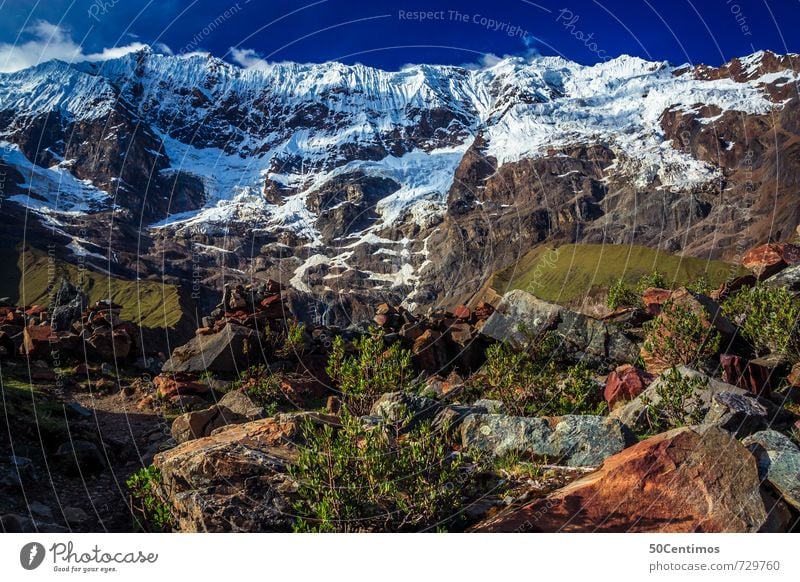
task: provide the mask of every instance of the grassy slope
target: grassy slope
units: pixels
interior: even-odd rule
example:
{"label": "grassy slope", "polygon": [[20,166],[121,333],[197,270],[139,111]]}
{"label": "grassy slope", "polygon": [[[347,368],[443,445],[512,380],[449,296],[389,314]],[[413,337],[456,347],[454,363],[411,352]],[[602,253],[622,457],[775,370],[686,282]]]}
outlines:
{"label": "grassy slope", "polygon": [[[15,298],[18,304],[29,305],[35,304],[48,305],[52,289],[47,289],[51,283],[57,286],[62,277],[81,287],[92,302],[108,298],[123,306],[121,317],[149,328],[172,328],[181,320],[182,310],[180,305],[178,289],[172,285],[165,285],[150,281],[129,281],[86,270],[81,271],[75,266],[62,261],[50,261],[46,252],[30,249],[23,252],[15,251],[3,251],[0,255],[0,261],[4,262],[3,275],[0,281],[0,295]],[[15,269],[10,268],[14,261]]]}
{"label": "grassy slope", "polygon": [[658,270],[676,285],[682,285],[696,280],[703,276],[715,287],[728,278],[746,272],[740,267],[720,261],[672,255],[646,247],[627,245],[604,245],[568,244],[557,248],[541,246],[531,251],[515,265],[495,274],[491,282],[492,289],[500,294],[512,289],[524,289],[544,300],[565,304],[578,300],[600,289],[606,289],[621,276],[632,287],[643,274]]}

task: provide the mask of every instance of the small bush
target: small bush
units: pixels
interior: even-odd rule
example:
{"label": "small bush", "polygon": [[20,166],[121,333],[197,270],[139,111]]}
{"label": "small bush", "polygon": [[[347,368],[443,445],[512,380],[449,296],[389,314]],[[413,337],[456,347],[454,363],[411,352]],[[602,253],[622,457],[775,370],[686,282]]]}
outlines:
{"label": "small bush", "polygon": [[298,323],[292,320],[288,324],[287,334],[283,346],[283,352],[287,355],[294,355],[301,356],[306,347],[306,327],[304,323]]}
{"label": "small bush", "polygon": [[743,336],[752,344],[757,354],[762,354],[766,352],[796,355],[800,353],[798,337],[797,323],[800,316],[800,301],[796,298],[784,287],[770,288],[759,284],[753,287],[744,288],[724,302],[723,311],[739,326]]}
{"label": "small bush", "polygon": [[708,382],[704,378],[683,376],[674,366],[664,376],[655,390],[659,400],[656,402],[646,396],[641,397],[645,407],[639,422],[641,426],[647,434],[657,434],[676,427],[698,424],[704,417],[700,399],[696,394],[696,390],[707,388]]}
{"label": "small bush", "polygon": [[640,300],[639,296],[625,285],[624,279],[620,278],[615,283],[611,285],[608,291],[607,304],[610,309],[615,310],[621,307],[635,307],[640,304]]}
{"label": "small bush", "polygon": [[387,348],[385,344],[383,331],[373,327],[370,334],[362,336],[352,343],[356,354],[347,356],[344,342],[339,335],[334,339],[326,370],[337,385],[343,400],[354,414],[359,415],[367,414],[375,400],[381,395],[387,392],[409,390],[413,379],[413,369],[410,352],[397,343]]}
{"label": "small bush", "polygon": [[265,366],[260,365],[250,367],[241,374],[239,379],[234,385],[233,389],[240,389],[252,399],[254,403],[264,408],[265,414],[270,417],[276,414],[282,405],[290,405],[280,388],[280,377],[273,373]]}
{"label": "small bush", "polygon": [[648,322],[644,325],[645,336],[644,349],[658,360],[672,366],[692,363],[705,360],[718,352],[721,340],[719,332],[712,326],[708,325],[701,317],[691,309],[669,300],[662,307],[661,314],[655,319]]}
{"label": "small bush", "polygon": [[701,276],[701,277],[689,283],[685,286],[687,290],[697,294],[709,295],[713,289],[709,281],[705,276]]}
{"label": "small bush", "polygon": [[328,425],[318,429],[307,423],[304,427],[306,442],[297,460],[290,468],[290,474],[298,482],[297,501],[293,507],[300,517],[295,526],[295,531],[336,532],[381,531],[418,531],[434,528],[441,529],[459,520],[463,494],[471,488],[472,476],[466,469],[464,457],[450,452],[440,435],[432,432],[429,424],[425,423],[403,434],[390,425],[367,428],[345,406],[340,417],[342,425],[338,430]]}
{"label": "small bush", "polygon": [[558,416],[566,414],[601,414],[607,410],[600,387],[593,379],[591,371],[583,364],[570,367],[564,377],[558,373],[555,360],[547,355],[547,351],[529,352],[515,350],[505,342],[490,346],[487,350],[487,360],[481,372],[474,381],[483,387],[482,396],[501,400],[511,414],[529,416]]}
{"label": "small bush", "polygon": [[150,466],[141,469],[129,477],[125,482],[131,493],[131,507],[138,525],[144,529],[164,532],[173,528],[173,518],[169,507],[162,499],[160,495],[161,473],[157,468]]}
{"label": "small bush", "polygon": [[639,280],[636,287],[636,292],[639,297],[646,289],[651,287],[669,289],[669,284],[665,276],[660,272],[654,269],[652,272],[644,274]]}

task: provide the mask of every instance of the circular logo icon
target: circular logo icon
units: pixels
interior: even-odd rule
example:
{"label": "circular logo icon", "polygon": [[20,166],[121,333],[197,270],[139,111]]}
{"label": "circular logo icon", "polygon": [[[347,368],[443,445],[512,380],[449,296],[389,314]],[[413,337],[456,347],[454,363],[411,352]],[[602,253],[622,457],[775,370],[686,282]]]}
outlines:
{"label": "circular logo icon", "polygon": [[41,565],[45,557],[45,547],[41,544],[36,542],[32,542],[24,545],[20,553],[20,562],[23,568],[27,570],[33,570]]}

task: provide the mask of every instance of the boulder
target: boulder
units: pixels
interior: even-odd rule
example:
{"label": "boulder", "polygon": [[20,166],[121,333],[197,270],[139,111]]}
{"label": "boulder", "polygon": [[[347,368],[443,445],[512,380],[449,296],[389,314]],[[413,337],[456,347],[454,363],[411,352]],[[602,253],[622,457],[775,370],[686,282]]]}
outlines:
{"label": "boulder", "polygon": [[296,457],[296,443],[301,435],[297,419],[286,417],[266,419],[218,428],[211,436],[189,441],[155,456],[154,464],[162,473],[162,496],[170,506],[179,528],[182,532],[249,532],[290,531],[293,523],[292,494],[296,486],[286,474],[288,466]]}
{"label": "boulder", "polygon": [[308,408],[312,407],[325,397],[329,391],[328,386],[313,377],[305,376],[286,376],[281,378],[280,383],[280,389],[285,398],[294,405],[300,408]]}
{"label": "boulder", "polygon": [[54,456],[55,460],[60,464],[66,474],[73,475],[80,475],[84,476],[102,471],[108,466],[105,457],[94,443],[82,440],[73,440],[64,443],[59,446]]}
{"label": "boulder", "polygon": [[51,304],[51,325],[55,331],[67,331],[71,328],[73,321],[79,321],[83,311],[88,305],[88,298],[82,291],[74,286],[65,279],[62,279],[60,286]]}
{"label": "boulder", "polygon": [[393,424],[401,424],[407,426],[413,425],[421,421],[433,419],[442,409],[442,405],[437,401],[433,399],[406,392],[392,392],[384,394],[375,402],[370,411],[370,416],[380,417]]}
{"label": "boulder", "polygon": [[[669,373],[669,369],[653,381],[639,396],[626,404],[616,408],[608,415],[612,418],[616,418],[629,427],[635,427],[645,410],[645,398],[650,400],[654,404],[659,403],[661,399],[657,392],[659,388]],[[699,388],[695,390],[695,396],[702,411],[706,412],[711,405],[712,399],[715,394],[721,392],[731,392],[737,394],[747,394],[747,391],[715,379],[703,373],[681,365],[677,370],[681,375],[693,378],[700,378],[707,383],[705,388]]]}
{"label": "boulder", "polygon": [[465,419],[461,426],[462,445],[466,449],[476,450],[495,458],[500,458],[512,454],[537,460],[545,459],[549,462],[570,466],[595,466],[600,464],[608,457],[617,453],[637,440],[620,421],[600,416],[586,416],[570,415],[559,417],[546,417],[538,418],[509,416],[497,414],[472,414]]}
{"label": "boulder", "polygon": [[190,396],[202,396],[210,392],[210,388],[206,383],[200,382],[187,375],[181,374],[161,374],[153,379],[153,383],[156,389],[156,392],[159,397],[167,400],[174,400],[178,398]]}
{"label": "boulder", "polygon": [[765,427],[768,423],[768,409],[755,398],[751,396],[729,392],[718,392],[712,398],[712,402],[702,424],[715,425],[734,434],[740,439]]}
{"label": "boulder", "polygon": [[755,395],[769,396],[771,391],[773,371],[774,367],[765,365],[757,361],[750,361],[736,354],[720,354],[723,381],[735,385]]}
{"label": "boulder", "polygon": [[255,404],[246,394],[238,389],[227,394],[215,405],[204,410],[188,412],[177,417],[172,423],[171,434],[177,443],[182,443],[190,440],[209,436],[218,428],[232,424],[239,424],[256,420],[264,417],[264,409]]}
{"label": "boulder", "polygon": [[667,301],[668,301],[672,294],[672,290],[653,287],[651,287],[644,290],[641,297],[647,313],[652,316],[656,316],[660,313],[662,305]]}
{"label": "boulder", "polygon": [[217,372],[238,372],[247,368],[251,359],[248,355],[257,354],[259,349],[256,340],[257,332],[251,329],[229,321],[219,332],[208,335],[195,336],[190,341],[174,350],[171,357],[162,368],[163,372],[184,372],[199,373],[209,370]]}
{"label": "boulder", "polygon": [[787,290],[796,295],[800,294],[800,265],[796,265],[787,268],[770,277],[763,282],[766,287],[774,288],[785,287]]}
{"label": "boulder", "polygon": [[30,358],[42,358],[47,356],[51,350],[51,343],[57,342],[57,337],[50,326],[45,325],[41,326],[26,326],[23,331],[23,353]]}
{"label": "boulder", "polygon": [[121,360],[126,359],[131,352],[133,345],[133,339],[126,329],[105,327],[95,329],[87,340],[87,344],[93,349],[95,355],[102,360],[108,361]]}
{"label": "boulder", "polygon": [[472,529],[479,532],[755,532],[765,526],[768,517],[760,492],[760,481],[753,457],[731,434],[717,427],[698,428],[681,427],[640,442],[607,459],[599,470],[577,480],[545,497],[518,508],[513,508],[485,520]]}
{"label": "boulder", "polygon": [[785,268],[789,265],[794,265],[800,263],[800,248],[793,244],[779,243],[770,243],[753,248],[744,255],[741,262],[744,267],[750,270],[761,280],[771,277]]}
{"label": "boulder", "polygon": [[481,329],[481,333],[496,340],[509,342],[518,347],[526,346],[530,335],[537,335],[547,330],[553,330],[562,339],[562,348],[571,352],[583,353],[606,358],[616,361],[632,363],[638,358],[638,348],[634,342],[624,334],[618,326],[594,319],[551,303],[545,302],[522,290],[512,290],[505,294],[495,310],[484,323]]}
{"label": "boulder", "polygon": [[800,449],[786,436],[774,430],[766,430],[746,437],[742,442],[752,452],[756,459],[760,478],[767,481],[780,493],[784,500],[796,509],[800,511]]}
{"label": "boulder", "polygon": [[450,359],[444,337],[442,333],[433,329],[427,329],[415,340],[412,347],[413,361],[417,368],[432,373],[437,373],[441,371],[450,364]]}
{"label": "boulder", "polygon": [[607,378],[604,391],[604,397],[611,410],[618,405],[636,398],[653,380],[653,376],[645,371],[628,364],[619,367],[610,374]]}

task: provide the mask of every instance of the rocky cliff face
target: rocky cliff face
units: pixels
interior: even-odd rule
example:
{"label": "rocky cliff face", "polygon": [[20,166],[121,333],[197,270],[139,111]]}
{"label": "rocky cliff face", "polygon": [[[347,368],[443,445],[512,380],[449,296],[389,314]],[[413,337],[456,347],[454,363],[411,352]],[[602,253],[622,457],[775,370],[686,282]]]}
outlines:
{"label": "rocky cliff face", "polygon": [[[718,67],[677,67],[624,56],[589,68],[558,58],[510,58],[483,70],[421,65],[395,72],[331,63],[318,65],[276,64],[260,70],[244,70],[209,56],[166,57],[147,50],[102,63],[49,63],[0,77],[0,163],[6,177],[3,190],[5,216],[27,216],[58,241],[63,257],[130,277],[163,277],[216,288],[224,281],[272,277],[315,297],[304,310],[344,318],[364,297],[403,300],[413,309],[472,295],[492,271],[508,266],[541,241],[636,243],[696,255],[730,258],[757,243],[787,237],[797,225],[798,127],[797,56],[761,52]],[[15,240],[21,225],[9,219],[0,226],[6,239]]]}

